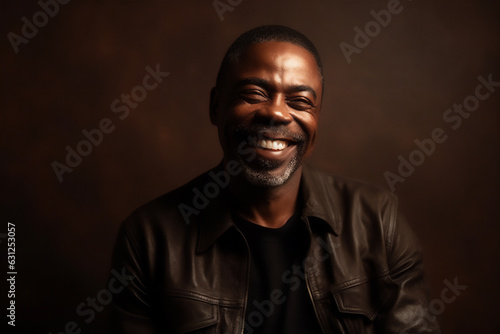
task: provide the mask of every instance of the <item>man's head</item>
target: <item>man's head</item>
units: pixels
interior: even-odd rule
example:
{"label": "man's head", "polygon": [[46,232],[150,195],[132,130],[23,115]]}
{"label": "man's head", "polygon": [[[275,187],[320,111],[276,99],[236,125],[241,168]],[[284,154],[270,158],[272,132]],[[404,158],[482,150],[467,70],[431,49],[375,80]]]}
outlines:
{"label": "man's head", "polygon": [[239,36],[229,47],[222,61],[216,80],[216,87],[221,85],[228,70],[239,61],[239,58],[245,49],[251,45],[257,43],[263,43],[272,41],[277,42],[287,42],[302,47],[311,53],[314,57],[323,85],[323,66],[318,52],[313,43],[303,34],[289,27],[278,25],[267,25],[257,27],[246,32]]}
{"label": "man's head", "polygon": [[240,36],[229,48],[224,58],[211,96],[210,111],[211,122],[218,127],[219,139],[224,152],[224,161],[237,160],[243,168],[243,175],[250,184],[262,187],[272,187],[279,186],[287,182],[301,166],[305,157],[310,154],[314,145],[321,103],[323,86],[323,77],[321,61],[315,47],[305,36],[290,28],[281,26],[263,26],[251,30]]}

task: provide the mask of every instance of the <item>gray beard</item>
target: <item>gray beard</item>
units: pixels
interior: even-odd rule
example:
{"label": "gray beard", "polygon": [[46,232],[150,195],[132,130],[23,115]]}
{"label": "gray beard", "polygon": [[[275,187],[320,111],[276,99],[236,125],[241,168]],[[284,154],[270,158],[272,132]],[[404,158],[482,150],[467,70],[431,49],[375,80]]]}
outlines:
{"label": "gray beard", "polygon": [[296,154],[290,161],[286,167],[285,171],[281,175],[277,176],[272,175],[271,171],[273,170],[272,166],[265,170],[256,170],[247,165],[244,160],[240,161],[242,169],[242,174],[248,182],[256,186],[265,187],[275,187],[280,186],[287,182],[293,173],[302,165],[302,161],[298,159],[298,157]]}

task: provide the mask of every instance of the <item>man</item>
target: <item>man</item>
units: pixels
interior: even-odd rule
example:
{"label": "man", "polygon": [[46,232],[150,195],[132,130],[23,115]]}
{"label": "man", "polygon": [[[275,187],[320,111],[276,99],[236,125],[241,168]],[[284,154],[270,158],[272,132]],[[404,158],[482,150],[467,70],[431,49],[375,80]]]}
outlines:
{"label": "man", "polygon": [[427,301],[424,293],[421,254],[412,232],[399,215],[395,196],[384,190],[321,172],[302,164],[314,147],[323,91],[323,71],[320,58],[313,44],[299,32],[283,26],[262,26],[244,33],[230,47],[223,60],[210,100],[210,121],[216,126],[224,156],[220,165],[183,186],[140,208],[123,223],[116,245],[113,268],[123,268],[132,275],[130,284],[114,298],[114,331],[124,333],[438,333],[435,319],[427,313]]}

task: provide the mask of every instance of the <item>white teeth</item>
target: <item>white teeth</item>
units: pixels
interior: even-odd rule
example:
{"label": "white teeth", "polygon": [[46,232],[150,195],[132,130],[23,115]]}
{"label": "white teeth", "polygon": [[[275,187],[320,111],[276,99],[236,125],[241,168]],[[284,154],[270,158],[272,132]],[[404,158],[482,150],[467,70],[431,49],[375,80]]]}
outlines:
{"label": "white teeth", "polygon": [[257,145],[262,148],[275,150],[279,150],[280,151],[286,148],[287,146],[286,142],[279,140],[274,140],[276,141],[262,139],[257,142]]}

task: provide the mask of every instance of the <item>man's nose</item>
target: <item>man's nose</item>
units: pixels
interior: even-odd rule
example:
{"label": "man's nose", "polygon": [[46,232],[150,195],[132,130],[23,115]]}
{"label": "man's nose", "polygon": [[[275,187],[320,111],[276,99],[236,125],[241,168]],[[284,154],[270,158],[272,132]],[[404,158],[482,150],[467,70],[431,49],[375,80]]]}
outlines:
{"label": "man's nose", "polygon": [[283,98],[275,98],[268,104],[264,106],[258,110],[255,116],[256,120],[267,125],[278,125],[289,124],[293,119],[292,115],[288,112],[288,106]]}

